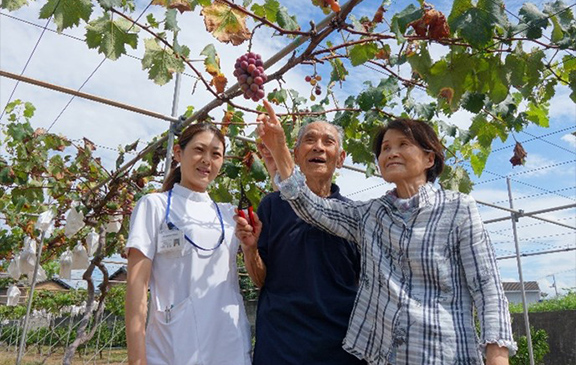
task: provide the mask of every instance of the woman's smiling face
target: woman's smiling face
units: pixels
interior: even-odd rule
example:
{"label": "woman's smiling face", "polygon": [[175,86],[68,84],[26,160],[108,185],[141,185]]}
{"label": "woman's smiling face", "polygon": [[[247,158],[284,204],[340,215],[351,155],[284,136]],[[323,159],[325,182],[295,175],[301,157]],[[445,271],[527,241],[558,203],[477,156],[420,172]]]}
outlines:
{"label": "woman's smiling face", "polygon": [[174,147],[174,159],[179,162],[181,167],[181,179],[180,184],[189,189],[199,192],[205,192],[209,184],[215,179],[219,172],[224,160],[224,145],[212,131],[204,131],[196,134],[185,146],[183,150],[179,144]]}
{"label": "woman's smiling face", "polygon": [[434,165],[434,153],[425,151],[418,145],[400,131],[395,129],[389,129],[385,134],[382,141],[380,154],[378,158],[378,162],[382,176],[388,182],[394,183],[400,189],[404,186],[417,189],[426,183],[426,171]]}

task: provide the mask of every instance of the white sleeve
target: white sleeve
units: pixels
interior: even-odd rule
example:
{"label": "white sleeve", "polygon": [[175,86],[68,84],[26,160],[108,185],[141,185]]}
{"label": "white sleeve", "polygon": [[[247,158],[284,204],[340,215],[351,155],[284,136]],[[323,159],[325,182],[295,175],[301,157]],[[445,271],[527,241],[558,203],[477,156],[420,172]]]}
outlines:
{"label": "white sleeve", "polygon": [[133,248],[140,250],[146,257],[152,260],[156,252],[156,247],[159,230],[163,220],[162,208],[164,205],[159,198],[159,194],[149,194],[142,197],[138,202],[131,216],[129,237],[126,245],[126,249]]}

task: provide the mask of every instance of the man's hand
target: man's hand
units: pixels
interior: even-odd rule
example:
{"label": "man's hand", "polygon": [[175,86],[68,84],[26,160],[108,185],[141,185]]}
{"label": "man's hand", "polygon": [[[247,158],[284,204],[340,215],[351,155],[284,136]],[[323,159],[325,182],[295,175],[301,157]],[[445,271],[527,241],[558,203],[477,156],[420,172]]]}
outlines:
{"label": "man's hand", "polygon": [[286,143],[286,137],[283,128],[276,115],[269,101],[263,100],[264,107],[265,107],[269,115],[259,118],[260,124],[258,125],[257,132],[262,141],[269,150],[274,159],[277,170],[280,176],[281,180],[288,178],[292,173],[294,169],[294,164],[290,152]]}
{"label": "man's hand", "polygon": [[263,102],[268,114],[262,114],[258,116],[257,121],[259,122],[257,132],[261,140],[271,153],[272,157],[278,151],[286,145],[286,137],[282,126],[276,115],[274,110],[269,102],[264,99]]}
{"label": "man's hand", "polygon": [[262,224],[258,217],[256,213],[254,213],[254,227],[244,218],[237,215],[233,216],[236,223],[235,236],[240,240],[243,252],[248,252],[257,250],[258,239],[262,228]]}

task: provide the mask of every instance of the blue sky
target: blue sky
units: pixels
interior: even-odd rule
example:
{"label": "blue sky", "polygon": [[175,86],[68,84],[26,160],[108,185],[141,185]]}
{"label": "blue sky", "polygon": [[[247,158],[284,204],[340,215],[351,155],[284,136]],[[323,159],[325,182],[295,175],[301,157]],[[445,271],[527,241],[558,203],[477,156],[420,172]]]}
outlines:
{"label": "blue sky", "polygon": [[[550,105],[550,128],[531,127],[514,136],[528,151],[526,166],[511,167],[509,161],[515,143],[511,136],[506,142],[496,141],[482,177],[474,177],[476,186],[472,194],[478,201],[509,207],[506,176],[511,178],[514,206],[527,212],[573,204],[576,200],[576,140],[570,133],[576,131],[576,106],[569,98],[568,88],[560,88]],[[167,115],[172,111],[173,83],[160,87],[149,81],[138,59],[124,56],[115,62],[107,60],[94,72],[104,58],[73,37],[83,38],[85,31],[82,27],[64,31],[64,36],[48,30],[44,33],[23,75],[77,90],[94,71],[82,91]],[[73,139],[88,138],[99,146],[96,152],[108,166],[112,166],[116,156],[115,148],[138,139],[147,142],[167,129],[167,122],[76,98],[62,113],[71,96],[29,85],[20,82],[13,97],[32,102],[38,108],[32,126],[47,128]],[[1,14],[0,19],[0,69],[20,74],[40,36],[42,29]],[[559,253],[525,257],[522,261],[525,280],[538,280],[543,291],[555,293],[550,287],[554,275],[558,289],[576,287],[576,250]],[[517,223],[521,252],[532,253],[576,246],[576,236],[573,230],[525,217]],[[199,59],[201,48],[212,42],[220,54],[222,66],[231,80],[234,60],[246,51],[247,45],[232,47],[218,43],[205,29],[197,11],[180,16],[181,42],[192,46],[191,58]],[[381,195],[392,187],[378,178],[365,179],[362,174],[343,169],[339,173],[338,182],[344,194],[353,199],[364,200]],[[200,108],[210,101],[211,97],[199,84],[194,88],[195,79],[185,74],[182,78],[179,113],[183,112],[188,104]],[[487,224],[498,257],[510,256],[515,252],[510,221]],[[352,71],[343,89],[335,89],[341,103],[348,94],[358,93],[366,79],[376,80],[383,76],[360,66]],[[261,27],[255,34],[253,50],[267,58],[286,45],[284,41]],[[321,11],[309,6],[309,0],[281,1],[306,29],[310,20],[318,21],[324,17]],[[312,66],[300,66],[286,74],[287,87],[299,90],[305,97],[310,89],[303,77],[312,72]],[[36,17],[43,2],[33,2],[30,7],[8,14],[41,26],[47,22]],[[576,226],[576,208],[548,212],[541,216]],[[498,260],[504,280],[518,280],[516,261],[512,259]],[[15,81],[0,77],[0,105],[5,105],[15,87]],[[363,15],[372,16],[380,2],[366,0],[353,13],[358,19]],[[507,216],[507,212],[481,205],[481,214],[485,220]],[[470,123],[470,115],[459,111],[449,120],[464,128]],[[451,1],[430,1],[437,9],[449,13]],[[387,17],[408,5],[406,1],[394,1]],[[516,14],[522,2],[505,1],[508,10]],[[131,56],[142,57],[143,49],[141,39],[137,50],[128,49]],[[211,114],[219,120],[224,113],[220,110]],[[254,107],[254,103],[237,100],[242,105]],[[143,1],[138,1],[139,9],[143,8]],[[161,15],[161,9],[157,6],[156,12]],[[201,70],[202,63],[194,63]],[[271,72],[284,62],[279,62]],[[56,29],[51,23],[48,29]]]}

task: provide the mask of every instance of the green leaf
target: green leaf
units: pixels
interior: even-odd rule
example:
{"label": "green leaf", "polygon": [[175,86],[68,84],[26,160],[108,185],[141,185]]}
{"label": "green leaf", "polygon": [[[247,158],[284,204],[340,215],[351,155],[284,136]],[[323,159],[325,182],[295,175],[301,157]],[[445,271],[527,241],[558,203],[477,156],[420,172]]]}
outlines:
{"label": "green leaf", "polygon": [[145,45],[145,53],[142,62],[143,69],[148,69],[149,78],[159,85],[163,85],[169,82],[172,78],[173,73],[178,72],[184,72],[184,63],[181,59],[176,57],[171,49],[161,47],[155,39],[147,39],[144,41]]}
{"label": "green leaf", "polygon": [[19,9],[24,6],[28,5],[28,0],[2,0],[1,4],[1,8],[5,9],[9,11],[14,11]]}
{"label": "green leaf", "polygon": [[450,56],[450,61],[443,59],[435,63],[430,70],[430,75],[428,79],[428,93],[435,98],[444,97],[449,105],[452,111],[457,110],[463,93],[471,86],[471,79],[475,64],[474,64],[477,59],[467,54],[458,54]]}
{"label": "green leaf", "polygon": [[281,6],[277,12],[276,16],[277,22],[278,25],[282,28],[286,30],[292,31],[296,31],[300,30],[300,28],[299,24],[298,24],[295,16],[290,16],[286,7],[282,6]]}
{"label": "green leaf", "polygon": [[530,3],[525,3],[522,7],[519,12],[521,18],[525,24],[525,28],[523,33],[525,33],[527,38],[532,39],[537,39],[542,37],[542,30],[548,26],[548,19],[547,15],[540,11],[534,4]]}
{"label": "green leaf", "polygon": [[412,4],[409,4],[405,9],[398,13],[394,15],[391,21],[391,30],[395,34],[397,38],[398,44],[405,42],[404,34],[406,30],[408,24],[423,17],[423,9],[419,8]]}
{"label": "green leaf", "polygon": [[267,179],[267,171],[264,164],[257,155],[253,154],[253,162],[251,166],[251,173],[253,178],[257,181],[263,181]]}
{"label": "green leaf", "polygon": [[448,20],[452,32],[457,32],[468,42],[477,49],[484,47],[491,41],[495,28],[498,27],[503,29],[507,27],[509,23],[505,13],[505,6],[502,0],[478,0],[475,7],[470,0],[455,0],[450,14]]}
{"label": "green leaf", "polygon": [[146,18],[149,26],[156,29],[157,27],[158,29],[159,25],[158,21],[157,21],[152,13],[149,13]]}
{"label": "green leaf", "polygon": [[576,104],[576,71],[571,71],[569,75],[569,86],[572,91],[570,95],[570,97]]}
{"label": "green leaf", "polygon": [[344,81],[347,75],[349,74],[343,63],[340,59],[336,58],[329,61],[332,67],[330,82],[337,81]]}
{"label": "green leaf", "polygon": [[473,184],[471,180],[467,171],[460,166],[455,166],[453,167],[446,165],[440,177],[440,183],[443,188],[451,190],[458,191],[468,194],[472,191]]}
{"label": "green leaf", "polygon": [[280,9],[280,3],[276,0],[266,0],[264,5],[257,4],[253,4],[251,10],[258,16],[266,18],[269,22],[276,23],[277,21],[277,16]]}
{"label": "green leaf", "polygon": [[116,7],[122,7],[122,0],[98,0],[98,2],[101,6],[102,8],[106,10]]}
{"label": "green leaf", "polygon": [[485,95],[481,93],[471,92],[466,92],[462,98],[462,107],[467,110],[473,113],[478,113],[484,107],[484,103]]}
{"label": "green leaf", "polygon": [[135,32],[128,32],[132,27],[132,23],[124,19],[112,20],[106,12],[103,16],[89,23],[86,33],[86,42],[89,48],[97,48],[99,53],[103,54],[108,58],[112,60],[118,59],[121,55],[126,54],[126,44],[135,49],[137,48],[138,37]]}
{"label": "green leaf", "polygon": [[477,60],[477,63],[475,67],[478,81],[477,87],[477,91],[484,93],[495,103],[499,103],[506,99],[509,89],[507,71],[503,66],[500,57],[484,57]]}
{"label": "green leaf", "polygon": [[415,52],[406,57],[407,61],[412,66],[412,71],[417,73],[421,78],[425,79],[429,76],[429,72],[432,65],[432,61],[428,50],[426,46],[422,46],[418,52]]}
{"label": "green leaf", "polygon": [[366,43],[364,44],[360,44],[353,46],[350,50],[350,61],[353,66],[357,66],[363,64],[369,60],[373,59],[378,50],[378,46],[374,43]]}
{"label": "green leaf", "polygon": [[91,0],[48,0],[48,2],[41,8],[39,18],[42,19],[47,19],[53,16],[53,20],[57,27],[57,31],[61,33],[63,29],[74,27],[79,25],[81,19],[87,22],[89,21],[93,6]]}
{"label": "green leaf", "polygon": [[528,103],[528,109],[525,113],[528,120],[542,127],[549,127],[548,109],[543,105],[537,105],[532,102]]}
{"label": "green leaf", "polygon": [[491,150],[490,146],[487,147],[482,147],[477,153],[472,155],[470,159],[470,162],[474,172],[476,176],[480,177],[485,167],[487,159],[490,154]]}
{"label": "green leaf", "polygon": [[164,29],[166,30],[176,32],[181,30],[178,26],[177,17],[177,10],[175,9],[169,9],[166,11],[165,18]]}
{"label": "green leaf", "polygon": [[267,95],[267,99],[272,102],[274,99],[276,103],[280,104],[284,103],[287,99],[288,95],[285,89],[281,89],[279,90],[275,90],[271,92]]}

